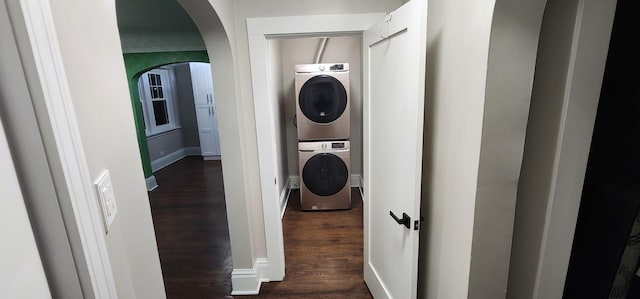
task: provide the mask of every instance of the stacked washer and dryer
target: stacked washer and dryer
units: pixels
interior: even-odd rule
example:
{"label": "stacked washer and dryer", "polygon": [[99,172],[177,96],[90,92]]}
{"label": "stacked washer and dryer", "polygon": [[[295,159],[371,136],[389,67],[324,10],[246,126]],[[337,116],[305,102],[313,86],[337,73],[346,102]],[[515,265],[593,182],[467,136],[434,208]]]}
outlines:
{"label": "stacked washer and dryer", "polygon": [[297,126],[301,190],[300,194],[301,206],[303,210],[318,210],[351,209],[350,162],[350,108],[349,63],[332,63],[330,64],[304,64],[295,66],[295,85],[297,109]]}

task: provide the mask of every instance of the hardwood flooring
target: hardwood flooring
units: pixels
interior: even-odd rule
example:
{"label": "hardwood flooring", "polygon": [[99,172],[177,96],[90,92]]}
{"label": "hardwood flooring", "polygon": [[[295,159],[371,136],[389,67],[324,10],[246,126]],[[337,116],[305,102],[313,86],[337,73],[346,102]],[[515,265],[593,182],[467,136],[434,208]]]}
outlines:
{"label": "hardwood flooring", "polygon": [[[230,298],[232,266],[222,179],[221,165],[219,161],[203,161],[198,157],[188,157],[154,173],[161,187],[149,193],[161,264],[168,298]],[[304,212],[300,210],[298,190],[292,190],[283,222],[285,242],[286,276],[283,282],[263,283],[259,296],[235,296],[242,298],[372,298],[363,280],[363,268],[362,201],[358,190],[354,188],[352,194],[354,209],[341,211]]]}
{"label": "hardwood flooring", "polygon": [[198,157],[187,157],[155,173],[159,187],[149,193],[161,265],[164,279],[167,298],[231,298],[231,279],[232,263],[223,185],[221,165],[220,161],[204,161]]}
{"label": "hardwood flooring", "polygon": [[362,202],[358,188],[352,188],[353,209],[349,210],[329,211],[300,211],[299,193],[296,189],[292,191],[284,218],[283,225],[285,244],[286,276],[282,282],[275,282],[263,283],[259,295],[251,298],[372,298],[363,280],[363,233]]}

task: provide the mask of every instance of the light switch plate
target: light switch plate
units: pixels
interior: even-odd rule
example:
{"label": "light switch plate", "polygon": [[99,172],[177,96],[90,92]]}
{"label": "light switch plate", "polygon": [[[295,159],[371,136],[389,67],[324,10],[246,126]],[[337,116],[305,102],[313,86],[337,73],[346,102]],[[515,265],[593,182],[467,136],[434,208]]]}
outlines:
{"label": "light switch plate", "polygon": [[114,220],[117,213],[117,208],[112,184],[109,171],[107,169],[96,182],[95,184],[102,210],[105,227],[105,233],[108,233],[110,227]]}

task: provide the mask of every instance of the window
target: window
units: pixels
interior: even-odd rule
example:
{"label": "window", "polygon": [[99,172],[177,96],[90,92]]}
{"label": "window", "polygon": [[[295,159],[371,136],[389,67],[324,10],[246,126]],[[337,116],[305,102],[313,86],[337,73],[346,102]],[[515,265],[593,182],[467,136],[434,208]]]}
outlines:
{"label": "window", "polygon": [[139,83],[140,100],[142,104],[146,134],[147,136],[154,135],[172,130],[177,128],[176,120],[173,107],[170,77],[170,71],[166,69],[154,69],[141,75]]}

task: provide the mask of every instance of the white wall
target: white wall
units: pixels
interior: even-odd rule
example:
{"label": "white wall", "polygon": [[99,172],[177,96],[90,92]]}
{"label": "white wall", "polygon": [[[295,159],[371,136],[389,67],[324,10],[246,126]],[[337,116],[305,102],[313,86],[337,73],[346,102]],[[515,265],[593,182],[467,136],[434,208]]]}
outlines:
{"label": "white wall", "polygon": [[[358,35],[333,37],[328,40],[321,63],[350,63],[350,80],[351,92],[350,96],[351,122],[351,175],[361,175],[362,171],[362,78],[361,70],[362,52],[362,37]],[[299,64],[307,64],[312,63],[321,38],[289,38],[282,40],[282,75],[284,86],[286,105],[285,121],[287,141],[288,163],[288,168],[290,175],[295,176],[299,175],[299,166],[297,144],[297,131],[293,124],[293,117],[296,112],[296,100],[294,80],[294,65]]]}
{"label": "white wall", "polygon": [[468,292],[476,195],[486,89],[490,34],[495,0],[431,0],[429,4],[427,32],[427,70],[423,167],[423,184],[422,215],[426,220],[421,234],[420,255],[419,298],[468,298]]}
{"label": "white wall", "polygon": [[593,128],[615,9],[616,1],[582,0],[565,1],[549,0],[544,14],[539,49],[521,176],[518,192],[507,298],[558,298],[562,297],[579,206]]}
{"label": "white wall", "polygon": [[119,298],[165,298],[164,288],[147,194],[138,149],[132,110],[116,21],[115,4],[113,0],[86,1],[78,0],[52,0],[51,4],[63,61],[91,178],[95,180],[105,170],[110,170],[118,213],[106,239],[108,249]]}
{"label": "white wall", "polygon": [[[0,247],[0,297],[7,298],[51,298],[49,287],[45,274],[38,249],[16,173],[2,123],[0,118],[0,170],[0,190],[2,190],[2,200],[0,200],[0,239],[3,243]],[[1,11],[0,16],[5,14]]]}
{"label": "white wall", "polygon": [[185,147],[198,147],[200,146],[198,129],[192,83],[191,79],[191,75],[188,63],[181,63],[174,66],[176,82],[177,96],[176,98],[180,117],[183,141]]}
{"label": "white wall", "polygon": [[[289,187],[284,184],[286,184],[290,174],[287,161],[288,153],[291,149],[287,147],[287,137],[286,133],[287,125],[287,116],[285,112],[285,96],[282,73],[283,68],[282,59],[282,42],[278,39],[272,39],[268,41],[269,61],[269,70],[270,90],[272,98],[274,99],[273,104],[274,117],[280,126],[276,128],[276,141],[275,139],[277,158],[277,164],[278,170],[277,175],[278,189],[283,190]],[[280,198],[281,202],[286,199]]]}
{"label": "white wall", "polygon": [[546,8],[540,40],[538,61],[536,67],[536,76],[530,114],[531,115],[527,131],[526,147],[521,178],[519,185],[512,254],[513,260],[510,267],[508,298],[535,298],[534,293],[538,264],[541,251],[548,200],[542,200],[549,197],[555,161],[555,153],[557,145],[565,90],[571,55],[571,46],[579,0],[567,1],[556,1],[550,0]]}
{"label": "white wall", "polygon": [[534,72],[542,16],[546,0],[527,1],[497,0],[494,9],[490,40],[481,145],[475,208],[469,289],[469,298],[504,298],[507,286],[517,189],[521,166]]}

